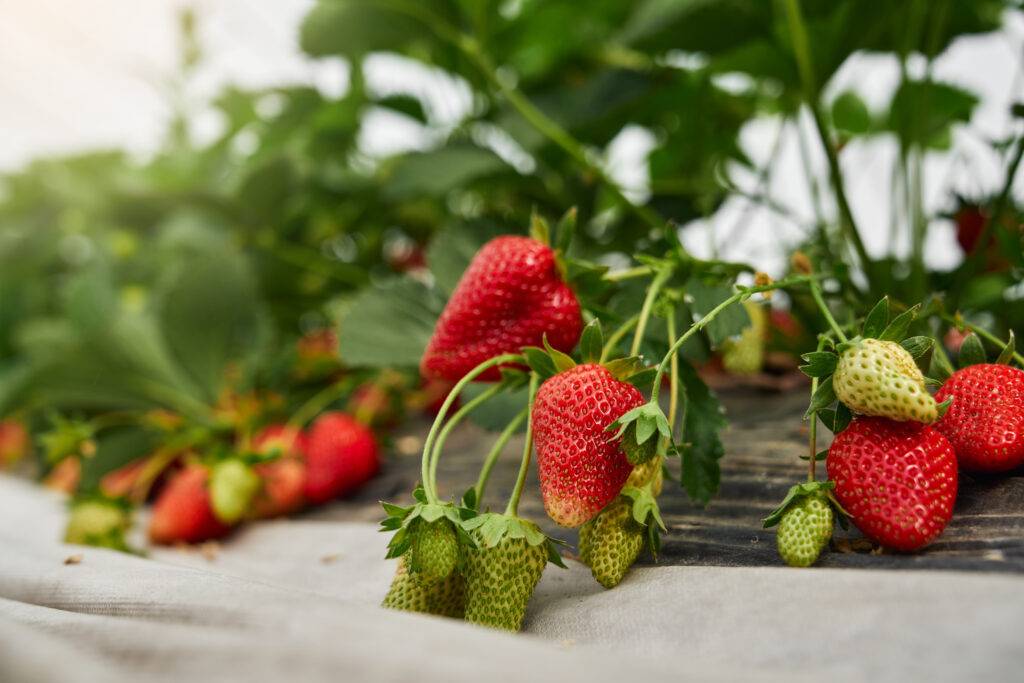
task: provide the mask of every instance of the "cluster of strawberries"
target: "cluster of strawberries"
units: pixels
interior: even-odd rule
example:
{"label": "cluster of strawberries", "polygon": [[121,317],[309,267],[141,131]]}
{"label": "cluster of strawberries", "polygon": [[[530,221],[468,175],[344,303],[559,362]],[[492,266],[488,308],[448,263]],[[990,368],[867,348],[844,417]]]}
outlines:
{"label": "cluster of strawberries", "polygon": [[[638,426],[645,401],[640,391],[624,380],[638,370],[638,359],[605,361],[599,357],[603,345],[599,325],[583,326],[579,301],[561,277],[557,254],[542,240],[509,236],[493,239],[478,252],[453,294],[436,327],[421,364],[423,375],[457,381],[450,400],[471,380],[513,384],[526,381],[525,364],[530,366],[529,428],[519,478],[503,514],[482,508],[486,473],[458,505],[440,500],[429,472],[440,453],[432,453],[430,437],[424,453],[424,480],[409,508],[386,504],[382,530],[395,532],[387,556],[401,558],[384,606],[443,615],[506,630],[519,630],[529,600],[548,560],[562,565],[555,542],[543,534],[534,522],[518,516],[518,502],[534,445],[545,510],[561,526],[580,528],[580,555],[603,585],[614,587],[637,558],[653,526],[661,523],[654,500],[662,488],[661,449],[653,447],[667,427],[656,424],[652,431]],[[485,474],[519,421],[514,418],[484,465]],[[568,354],[580,343],[585,362],[577,364]],[[440,411],[435,428],[446,418],[447,405]]]}
{"label": "cluster of strawberries", "polygon": [[[806,355],[804,370],[822,384],[812,400],[810,415],[827,414],[826,424],[837,433],[825,460],[830,481],[795,485],[783,505],[766,520],[766,525],[780,523],[777,539],[780,555],[791,566],[810,566],[832,538],[833,508],[849,518],[869,538],[887,549],[907,552],[921,549],[942,533],[952,517],[958,489],[958,470],[974,473],[1002,473],[1024,465],[1024,371],[1001,363],[982,363],[964,366],[947,378],[933,398],[926,389],[926,379],[914,359],[923,356],[934,343],[930,338],[915,337],[896,343],[908,321],[884,328],[878,338],[864,336],[836,345],[836,353],[821,351]],[[840,401],[835,409],[825,408],[832,398]]]}
{"label": "cluster of strawberries", "polygon": [[[195,543],[223,537],[247,520],[284,516],[311,505],[319,505],[353,492],[376,474],[380,466],[379,448],[371,430],[345,412],[326,412],[305,431],[283,423],[267,426],[253,438],[247,453],[219,459],[213,465],[187,456],[168,463],[156,463],[164,470],[149,492],[154,499],[148,530],[149,539],[157,544]],[[107,475],[101,484],[105,499],[87,499],[74,504],[66,533],[68,542],[121,547],[129,516],[115,502],[129,496],[142,477],[152,476],[155,457],[139,460]]]}

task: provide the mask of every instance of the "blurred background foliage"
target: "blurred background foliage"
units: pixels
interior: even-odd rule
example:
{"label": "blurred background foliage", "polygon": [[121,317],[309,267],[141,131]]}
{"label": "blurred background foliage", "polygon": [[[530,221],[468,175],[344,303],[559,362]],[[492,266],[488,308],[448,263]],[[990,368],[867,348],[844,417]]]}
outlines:
{"label": "blurred background foliage", "polygon": [[[872,110],[851,90],[824,101],[821,93],[835,71],[854,53],[875,52],[931,61],[961,36],[995,31],[1019,3],[1001,0],[872,1],[602,0],[585,4],[566,0],[319,0],[301,26],[300,47],[312,57],[341,57],[349,64],[349,88],[336,98],[304,85],[252,91],[228,87],[214,102],[227,123],[218,138],[200,145],[192,141],[193,112],[178,100],[203,56],[191,14],[182,15],[181,67],[169,90],[178,110],[159,153],[143,160],[112,150],[36,162],[3,178],[0,208],[0,415],[24,416],[36,430],[51,430],[50,463],[99,428],[96,417],[167,410],[208,428],[240,429],[266,411],[288,413],[349,366],[414,368],[436,314],[476,247],[495,233],[525,231],[533,213],[555,217],[576,206],[580,225],[573,256],[606,265],[624,265],[634,253],[666,250],[676,226],[711,213],[737,191],[725,169],[735,163],[759,173],[738,144],[740,130],[756,117],[810,115],[831,163],[853,137],[891,135],[899,139],[904,230],[912,237],[908,258],[869,259],[839,191],[836,211],[823,212],[803,248],[836,274],[849,301],[869,306],[880,293],[911,303],[933,292],[949,292],[951,309],[982,316],[997,334],[1023,326],[1024,304],[1005,295],[1022,277],[1019,220],[1008,194],[965,202],[957,209],[1001,215],[965,264],[950,272],[928,272],[921,250],[930,217],[921,209],[920,159],[927,150],[949,147],[952,127],[966,125],[979,98],[960,87],[903,69],[901,83],[885,111]],[[418,92],[379,88],[365,76],[364,60],[386,52],[423,65],[467,92],[469,107],[454,123]],[[628,196],[610,179],[606,156],[610,142],[631,125],[649,130],[655,142],[648,157],[649,193]],[[358,144],[369,116],[382,110],[425,129],[430,145],[384,158],[368,157]],[[139,451],[148,427],[140,427],[132,448],[122,429],[112,430],[125,454]],[[1011,167],[1020,141],[993,140]],[[244,414],[241,396],[277,396]],[[723,88],[722,74],[743,75],[744,88]],[[332,356],[335,343],[328,330],[338,330],[342,360]],[[614,305],[625,311],[638,302],[627,297]]]}

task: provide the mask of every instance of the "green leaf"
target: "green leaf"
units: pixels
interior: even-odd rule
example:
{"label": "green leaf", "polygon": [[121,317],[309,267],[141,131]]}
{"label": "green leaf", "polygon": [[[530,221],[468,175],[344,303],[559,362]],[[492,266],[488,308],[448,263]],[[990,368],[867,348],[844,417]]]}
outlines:
{"label": "green leaf", "polygon": [[878,338],[883,341],[893,341],[898,342],[903,339],[910,325],[914,321],[921,304],[917,304],[912,307],[898,316],[889,323]]}
{"label": "green leaf", "polygon": [[359,0],[321,0],[306,16],[302,23],[300,31],[300,42],[302,50],[313,56],[340,55],[357,61],[370,52],[391,50],[398,51],[413,39],[428,39],[431,34],[423,25],[403,13],[388,9],[385,5]]}
{"label": "green leaf", "polygon": [[964,340],[959,350],[958,357],[958,367],[963,368],[971,365],[987,363],[987,356],[979,336],[971,332]]}
{"label": "green leaf", "polygon": [[595,318],[584,328],[579,345],[581,358],[584,363],[595,363],[599,361],[603,349],[604,341],[600,320]]}
{"label": "green leaf", "polygon": [[885,329],[889,321],[889,302],[888,297],[883,297],[872,309],[865,319],[862,331],[862,336],[866,338],[877,338]]}
{"label": "green leaf", "polygon": [[870,130],[872,123],[871,114],[863,100],[853,90],[847,90],[840,94],[833,102],[831,108],[833,125],[842,132],[851,135],[862,135]]}
{"label": "green leaf", "polygon": [[1015,351],[1015,333],[1011,328],[1007,342],[996,360],[996,364],[1010,364],[1013,359]]}
{"label": "green leaf", "polygon": [[[721,311],[708,325],[705,329],[713,345],[717,346],[727,339],[739,334],[752,323],[744,307],[739,305],[732,305]],[[719,284],[711,285],[698,278],[691,278],[686,285],[686,292],[692,298],[694,313],[701,318],[727,299],[733,295],[733,289],[732,285]]]}
{"label": "green leaf", "polygon": [[838,357],[835,353],[823,351],[818,351],[805,354],[802,357],[807,364],[800,366],[800,370],[809,377],[815,377],[819,378],[829,376],[834,372],[838,362]]}
{"label": "green leaf", "polygon": [[937,419],[941,420],[944,416],[953,402],[954,398],[952,395],[937,405]]}
{"label": "green leaf", "polygon": [[912,357],[916,360],[923,357],[927,352],[931,350],[934,344],[934,339],[927,336],[916,336],[905,339],[899,343],[909,352]]}
{"label": "green leaf", "polygon": [[952,84],[918,80],[904,80],[893,96],[886,128],[898,134],[907,145],[919,145],[934,149],[945,149],[949,147],[951,127],[957,123],[967,123],[979,100],[974,94]]}
{"label": "green leaf", "polygon": [[391,200],[406,200],[421,196],[431,196],[440,197],[455,189],[461,188],[478,179],[504,171],[511,170],[509,166],[491,151],[479,147],[461,144],[425,152],[409,153],[398,158],[388,167],[382,180],[385,195]]}
{"label": "green leaf", "polygon": [[575,206],[566,211],[556,226],[555,231],[555,243],[557,250],[563,254],[567,254],[570,247],[577,228],[577,210]]}
{"label": "green leaf", "polygon": [[[645,371],[642,357],[637,356],[622,358],[606,362],[603,364],[612,376],[620,381],[627,381]],[[656,372],[652,367],[651,372]]]}
{"label": "green leaf", "polygon": [[531,238],[544,244],[550,246],[551,242],[551,232],[547,221],[535,211],[531,214],[531,219],[529,233]]}
{"label": "green leaf", "polygon": [[725,451],[718,433],[728,425],[722,408],[716,396],[700,378],[690,364],[681,360],[679,364],[680,374],[680,390],[684,393],[685,407],[684,433],[686,442],[680,450],[682,458],[682,484],[690,498],[699,504],[706,505],[718,490],[720,481],[720,460]]}
{"label": "green leaf", "polygon": [[421,284],[409,278],[395,278],[364,290],[352,301],[343,315],[340,325],[340,341],[341,357],[347,365],[367,367],[417,367],[444,305],[438,297]]}
{"label": "green leaf", "polygon": [[833,387],[833,379],[831,376],[820,382],[817,389],[811,398],[810,404],[804,416],[806,419],[813,413],[829,406],[836,401],[836,397]]}
{"label": "green leaf", "polygon": [[946,353],[940,344],[934,345],[935,353],[933,353],[929,367],[928,375],[940,383],[943,382],[953,374],[954,370]]}

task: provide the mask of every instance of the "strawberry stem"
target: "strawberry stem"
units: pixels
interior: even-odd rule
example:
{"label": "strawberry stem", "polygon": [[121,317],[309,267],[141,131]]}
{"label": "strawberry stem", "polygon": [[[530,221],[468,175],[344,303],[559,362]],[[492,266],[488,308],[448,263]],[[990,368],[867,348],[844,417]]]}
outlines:
{"label": "strawberry stem", "polygon": [[475,487],[477,507],[479,509],[488,481],[491,472],[498,458],[511,438],[519,428],[528,415],[528,408],[523,408],[509,423],[498,437],[485,459]]}
{"label": "strawberry stem", "polygon": [[637,356],[639,351],[654,304],[661,290],[673,273],[673,269],[669,267],[658,268],[657,274],[648,288],[639,316],[630,351],[630,356]]}
{"label": "strawberry stem", "polygon": [[818,282],[811,281],[810,286],[811,292],[815,302],[825,318],[829,326],[841,342],[847,342],[848,340],[846,336],[834,318],[824,300],[821,288]]}
{"label": "strawberry stem", "polygon": [[753,294],[780,289],[803,283],[815,283],[817,275],[800,275],[758,286],[746,287],[735,293],[710,311],[702,318],[691,326],[687,331],[674,342],[658,366],[651,393],[651,402],[656,404],[658,397],[662,380],[671,361],[688,339],[709,324],[720,313],[731,305],[743,300]]}
{"label": "strawberry stem", "polygon": [[531,373],[529,389],[528,408],[529,413],[524,448],[519,471],[515,485],[506,507],[505,516],[517,516],[518,506],[529,468],[533,444],[533,434],[532,411],[540,377],[535,373]]}
{"label": "strawberry stem", "polygon": [[491,367],[502,364],[523,363],[523,358],[518,354],[502,354],[482,362],[466,374],[451,390],[442,405],[432,425],[424,444],[424,448],[421,458],[421,482],[428,501],[432,503],[439,503],[436,493],[430,486],[429,468],[433,445],[437,436],[439,429],[452,405],[466,385]]}
{"label": "strawberry stem", "polygon": [[[679,361],[677,354],[673,354],[670,363],[670,394],[668,420],[671,430],[674,436],[676,426],[675,421],[678,408]],[[666,326],[669,340],[675,340],[677,336],[676,325],[675,311],[674,307],[670,307],[667,314]]]}
{"label": "strawberry stem", "polygon": [[650,276],[655,270],[652,266],[643,265],[606,273],[602,277],[603,281],[615,283],[635,278]]}
{"label": "strawberry stem", "polygon": [[604,363],[614,351],[625,336],[639,321],[639,313],[632,316],[621,324],[609,337],[602,350],[599,362]]}
{"label": "strawberry stem", "polygon": [[[818,417],[817,411],[813,411],[810,416],[808,453],[809,457],[808,472],[808,482],[814,482],[816,478],[817,431]],[[811,384],[811,396],[813,397],[818,388],[819,382],[819,377],[813,377]],[[816,351],[821,352],[825,345],[826,337],[820,335]]]}
{"label": "strawberry stem", "polygon": [[429,468],[430,486],[433,491],[437,492],[437,468],[444,445],[452,429],[460,423],[471,412],[491,398],[506,388],[505,383],[499,383],[492,386],[465,404],[445,423],[438,436],[432,451]]}

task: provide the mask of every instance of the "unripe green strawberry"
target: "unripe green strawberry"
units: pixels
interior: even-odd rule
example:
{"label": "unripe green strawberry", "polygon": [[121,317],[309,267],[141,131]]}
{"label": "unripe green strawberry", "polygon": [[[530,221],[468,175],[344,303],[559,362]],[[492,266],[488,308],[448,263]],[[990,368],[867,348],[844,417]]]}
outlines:
{"label": "unripe green strawberry", "polygon": [[518,631],[522,624],[528,602],[541,576],[548,559],[548,552],[545,545],[530,545],[525,538],[514,538],[506,536],[493,547],[488,547],[480,540],[478,548],[467,550],[466,577],[466,605],[465,618],[468,622],[511,631]]}
{"label": "unripe green strawberry", "polygon": [[854,342],[841,353],[833,379],[833,388],[838,399],[854,412],[864,415],[884,417],[897,421],[912,421],[929,424],[937,420],[937,404],[926,390],[924,377],[909,352],[897,343],[869,338]]}
{"label": "unripe green strawberry", "polygon": [[382,604],[383,607],[406,611],[425,613],[454,618],[462,618],[465,610],[465,582],[460,572],[453,572],[446,578],[440,581],[430,581],[417,574],[410,573],[406,556],[401,556],[392,584]]}
{"label": "unripe green strawberry", "polygon": [[623,488],[634,487],[640,488],[651,482],[651,493],[655,498],[659,496],[663,488],[663,478],[662,457],[657,457],[634,467]]}
{"label": "unripe green strawberry", "polygon": [[752,324],[743,329],[738,339],[730,339],[723,343],[722,348],[723,353],[722,358],[723,367],[730,373],[738,375],[748,375],[755,374],[761,371],[764,360],[764,352],[767,323],[766,315],[763,307],[748,300],[744,305]]}
{"label": "unripe green strawberry", "polygon": [[801,498],[791,504],[782,515],[777,532],[777,546],[779,554],[786,564],[795,567],[807,567],[813,564],[831,539],[833,528],[833,510],[827,501],[820,495],[809,495]]}
{"label": "unripe green strawberry", "polygon": [[238,459],[229,459],[215,464],[210,476],[210,498],[212,509],[219,520],[229,525],[237,521],[247,512],[252,501],[261,488],[262,482],[259,476],[247,465]]}
{"label": "unripe green strawberry", "polygon": [[580,560],[591,568],[592,575],[604,588],[612,588],[619,584],[639,555],[644,545],[645,529],[632,518],[633,500],[626,497],[620,497],[607,506],[600,514],[581,528],[580,535]]}
{"label": "unripe green strawberry", "polygon": [[656,434],[641,444],[637,444],[636,439],[636,434],[637,422],[632,422],[626,428],[621,439],[621,446],[630,464],[635,466],[642,465],[651,461],[657,454],[659,438]]}
{"label": "unripe green strawberry", "polygon": [[130,526],[130,516],[128,510],[123,506],[111,501],[97,500],[84,500],[73,504],[64,537],[66,543],[104,547],[122,550],[128,550],[124,537]]}
{"label": "unripe green strawberry", "polygon": [[417,520],[417,526],[409,553],[409,569],[428,581],[439,581],[449,576],[455,569],[458,561],[459,547],[455,530],[448,519],[442,518],[431,522]]}

